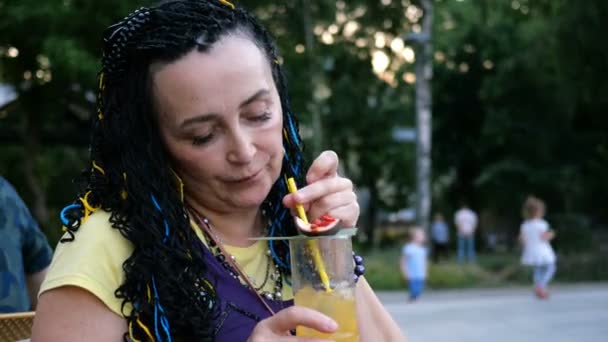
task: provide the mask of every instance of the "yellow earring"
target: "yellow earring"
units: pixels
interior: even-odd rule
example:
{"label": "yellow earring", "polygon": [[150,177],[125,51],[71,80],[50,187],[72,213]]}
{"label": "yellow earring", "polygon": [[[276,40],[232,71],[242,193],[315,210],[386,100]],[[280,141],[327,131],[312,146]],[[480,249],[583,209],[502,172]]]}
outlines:
{"label": "yellow earring", "polygon": [[180,199],[183,203],[184,199],[184,184],[180,176],[172,169],[170,170],[174,177],[176,182],[177,188],[178,186],[178,191],[180,195]]}

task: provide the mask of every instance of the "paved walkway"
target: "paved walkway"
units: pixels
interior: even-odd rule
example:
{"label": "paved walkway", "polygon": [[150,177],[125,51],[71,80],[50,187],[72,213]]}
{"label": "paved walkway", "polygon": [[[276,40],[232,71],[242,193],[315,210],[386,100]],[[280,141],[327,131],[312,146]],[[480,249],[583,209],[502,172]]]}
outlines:
{"label": "paved walkway", "polygon": [[427,291],[421,300],[413,304],[408,304],[406,293],[382,292],[378,294],[381,300],[400,326],[408,338],[408,342],[545,342],[595,342],[608,341],[608,284],[588,285],[557,285],[552,288],[552,297],[547,301],[540,301],[532,296],[530,289],[526,288]]}

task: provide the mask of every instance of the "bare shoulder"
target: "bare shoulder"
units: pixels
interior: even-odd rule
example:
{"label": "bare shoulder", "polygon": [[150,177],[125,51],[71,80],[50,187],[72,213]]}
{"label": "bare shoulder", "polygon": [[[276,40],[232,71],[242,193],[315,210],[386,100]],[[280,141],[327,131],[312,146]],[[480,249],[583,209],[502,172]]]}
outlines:
{"label": "bare shoulder", "polygon": [[43,292],[39,298],[33,329],[31,341],[35,342],[42,341],[48,342],[60,341],[64,342],[79,341],[122,341],[127,328],[125,319],[116,314],[91,293],[81,288],[73,286],[64,286]]}

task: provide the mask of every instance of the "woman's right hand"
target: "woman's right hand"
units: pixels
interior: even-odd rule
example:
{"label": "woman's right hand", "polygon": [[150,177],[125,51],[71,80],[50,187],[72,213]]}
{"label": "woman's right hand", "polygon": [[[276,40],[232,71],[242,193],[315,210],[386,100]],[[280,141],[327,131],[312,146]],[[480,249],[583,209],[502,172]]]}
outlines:
{"label": "woman's right hand", "polygon": [[300,337],[292,336],[290,331],[295,330],[296,326],[302,326],[316,330],[322,333],[332,333],[336,331],[338,326],[336,322],[327,316],[317,311],[307,308],[299,306],[293,306],[280,311],[273,316],[267,318],[261,321],[257,324],[247,342],[285,341],[328,342],[329,340]]}

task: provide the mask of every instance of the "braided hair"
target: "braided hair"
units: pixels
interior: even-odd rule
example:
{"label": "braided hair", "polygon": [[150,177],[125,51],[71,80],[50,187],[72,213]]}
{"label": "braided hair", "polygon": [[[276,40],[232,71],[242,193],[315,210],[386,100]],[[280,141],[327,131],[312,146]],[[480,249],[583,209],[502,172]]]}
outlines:
{"label": "braided hair", "polygon": [[[106,30],[105,35],[97,102],[97,114],[94,118],[90,147],[90,169],[83,172],[79,199],[62,209],[61,216],[66,234],[62,242],[73,240],[81,224],[98,208],[110,213],[110,224],[134,245],[133,254],[122,264],[126,279],[114,294],[122,300],[122,312],[127,320],[128,330],[124,340],[145,340],[168,341],[183,338],[200,341],[209,341],[213,339],[210,323],[217,314],[217,295],[211,282],[203,277],[206,268],[195,232],[191,229],[179,179],[170,166],[170,157],[160,138],[156,112],[153,104],[150,65],[154,63],[170,63],[193,51],[206,52],[219,40],[229,34],[241,34],[251,39],[267,57],[280,98],[283,114],[283,142],[285,153],[280,177],[275,183],[262,206],[270,223],[269,236],[288,236],[296,233],[289,211],[281,205],[281,199],[287,192],[286,177],[294,177],[300,182],[304,180],[302,149],[297,122],[291,111],[284,74],[278,60],[277,50],[270,35],[251,14],[225,0],[177,0],[162,2],[154,8],[141,8]],[[289,275],[289,249],[286,241],[270,241],[269,246],[274,260],[284,275]]]}

